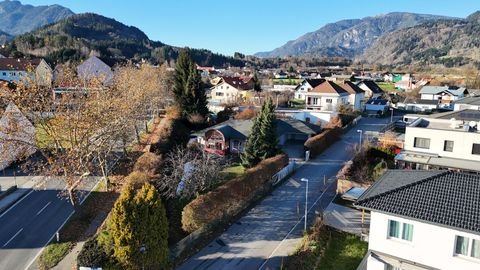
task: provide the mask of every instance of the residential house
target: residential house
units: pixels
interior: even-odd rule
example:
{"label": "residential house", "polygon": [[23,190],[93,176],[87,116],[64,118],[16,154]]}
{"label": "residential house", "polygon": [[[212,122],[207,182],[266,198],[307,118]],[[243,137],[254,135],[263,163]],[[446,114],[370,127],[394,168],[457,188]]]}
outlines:
{"label": "residential house", "polygon": [[[227,121],[198,132],[193,135],[197,137],[197,142],[204,146],[205,151],[221,155],[232,154],[238,154],[243,152],[245,147],[248,136],[250,135],[253,124],[253,120],[239,120],[231,119]],[[285,119],[276,119],[276,133],[278,140],[280,146],[285,145],[290,140],[304,142],[310,137],[320,132],[320,127],[315,125],[294,119],[289,118]]]}
{"label": "residential house", "polygon": [[410,169],[452,169],[465,171],[480,172],[480,111],[474,110],[463,110],[422,116],[418,116],[406,126],[404,148],[395,158],[398,167]]}
{"label": "residential house", "polygon": [[368,251],[366,257],[366,266],[361,269],[374,270],[397,269],[427,270],[442,269],[454,269],[469,270],[480,269],[480,175],[447,171],[401,171],[388,171],[359,197],[355,205],[365,211],[370,211],[370,227],[368,237]]}
{"label": "residential house", "polygon": [[324,80],[326,79],[305,79],[294,89],[295,91],[294,98],[297,99],[304,100],[305,98],[306,93],[307,93],[320,84],[326,81]]}
{"label": "residential house", "polygon": [[[480,110],[480,96],[470,96],[472,97],[467,97],[457,100],[454,105],[454,111],[464,110],[465,109],[476,110]],[[469,92],[471,91],[469,90],[468,90]]]}
{"label": "residential house", "polygon": [[77,72],[79,79],[86,81],[93,80],[97,80],[101,83],[105,85],[109,85],[109,84],[113,83],[114,74],[111,67],[104,62],[96,56],[92,56],[77,66]]}
{"label": "residential house", "polygon": [[385,99],[378,98],[376,99],[372,99],[368,100],[365,104],[365,111],[370,114],[375,114],[379,115],[383,114],[388,110],[390,106],[390,102],[389,101]]}
{"label": "residential house", "polygon": [[29,83],[29,80],[35,81],[37,85],[44,86],[50,86],[52,82],[53,71],[50,66],[46,63],[44,59],[38,58],[31,59],[9,58],[0,58],[0,80],[3,80],[16,83],[23,81],[25,83]]}
{"label": "residential house", "polygon": [[250,77],[246,80],[240,77],[230,77],[224,76],[216,85],[210,88],[209,95],[210,96],[209,100],[216,103],[227,104],[231,104],[238,103],[246,101],[249,96],[254,90],[254,82]]}
{"label": "residential house", "polygon": [[281,71],[279,72],[274,74],[275,78],[278,79],[287,79],[288,77],[288,73]]}
{"label": "residential house", "polygon": [[384,92],[374,81],[370,80],[363,80],[365,81],[361,81],[356,85],[360,88],[365,91],[365,99],[374,99],[378,98],[382,96]]}
{"label": "residential house", "polygon": [[395,87],[396,89],[400,89],[408,92],[415,88],[415,78],[409,74],[406,74],[402,75],[400,80],[396,81],[395,82]]}
{"label": "residential house", "polygon": [[11,103],[5,109],[3,116],[0,120],[0,170],[3,170],[19,159],[27,157],[36,152],[35,141],[35,128],[33,125],[18,108],[17,106]]}
{"label": "residential house", "polygon": [[468,94],[468,90],[462,87],[452,86],[432,86],[428,85],[421,88],[419,94],[421,94],[421,99],[428,100],[437,100],[439,103],[439,108],[449,109],[454,110],[454,102],[459,99],[463,98],[464,96]]}
{"label": "residential house", "polygon": [[363,90],[354,83],[350,81],[346,81],[342,84],[339,84],[340,88],[341,87],[349,93],[348,103],[351,105],[354,110],[363,110],[364,104],[363,104],[365,96],[365,91]]}
{"label": "residential house", "polygon": [[305,100],[306,108],[310,110],[328,111],[331,112],[336,111],[338,106],[341,105],[348,104],[349,95],[351,95],[347,91],[335,83],[330,81],[325,81],[315,87],[307,93],[305,95]]}
{"label": "residential house", "polygon": [[413,98],[407,98],[402,102],[397,103],[397,107],[404,110],[408,111],[417,112],[430,112],[437,109],[438,105],[438,101],[436,100],[428,100]]}

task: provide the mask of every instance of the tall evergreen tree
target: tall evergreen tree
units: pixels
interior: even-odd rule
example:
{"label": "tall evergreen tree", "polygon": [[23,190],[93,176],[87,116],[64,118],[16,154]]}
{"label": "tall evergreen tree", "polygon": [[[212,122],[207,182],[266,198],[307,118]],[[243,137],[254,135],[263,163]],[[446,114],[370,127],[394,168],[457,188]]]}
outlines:
{"label": "tall evergreen tree", "polygon": [[112,216],[108,224],[108,228],[112,236],[114,245],[114,251],[113,255],[122,266],[127,269],[139,269],[143,266],[150,268],[164,268],[168,262],[168,223],[165,210],[160,198],[159,194],[153,185],[145,183],[139,191],[135,195],[135,188],[131,185],[127,186],[119,199],[115,204],[113,209]]}
{"label": "tall evergreen tree", "polygon": [[174,79],[175,83],[174,88],[174,94],[175,100],[181,109],[183,115],[185,116],[196,113],[205,116],[208,114],[207,101],[205,93],[202,87],[201,77],[192,58],[190,49],[184,47],[180,52],[176,62],[175,74]]}
{"label": "tall evergreen tree", "polygon": [[250,135],[247,140],[245,152],[242,156],[242,165],[245,167],[253,167],[261,161],[267,158],[272,157],[279,153],[281,151],[278,147],[278,140],[276,134],[276,118],[274,112],[273,100],[269,99],[262,105],[262,108],[255,118],[251,130]]}

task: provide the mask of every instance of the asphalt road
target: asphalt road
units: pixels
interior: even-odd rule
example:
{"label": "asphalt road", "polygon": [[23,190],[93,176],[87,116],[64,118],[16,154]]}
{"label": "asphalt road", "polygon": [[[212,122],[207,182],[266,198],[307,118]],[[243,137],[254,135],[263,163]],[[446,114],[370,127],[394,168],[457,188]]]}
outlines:
{"label": "asphalt road", "polygon": [[[308,207],[308,225],[312,224],[314,216],[325,209],[335,196],[336,190],[336,182],[334,177],[345,162],[353,156],[354,145],[359,142],[359,136],[358,129],[365,131],[378,131],[391,119],[365,118],[322,154],[301,167],[288,179],[238,221],[230,226],[224,233],[182,264],[178,269],[182,270],[231,269],[278,269],[281,265],[283,259],[294,251],[302,236],[304,227],[305,183],[300,181],[301,177],[309,179]],[[327,180],[324,186],[324,176]]]}
{"label": "asphalt road", "polygon": [[[43,247],[54,237],[55,233],[70,216],[74,210],[71,204],[66,198],[59,195],[65,185],[59,180],[49,180],[46,184],[37,189],[32,190],[13,206],[0,215],[0,269],[17,270],[21,270],[28,269],[33,263]],[[82,200],[95,183],[95,179],[91,179],[78,193],[79,199]]]}

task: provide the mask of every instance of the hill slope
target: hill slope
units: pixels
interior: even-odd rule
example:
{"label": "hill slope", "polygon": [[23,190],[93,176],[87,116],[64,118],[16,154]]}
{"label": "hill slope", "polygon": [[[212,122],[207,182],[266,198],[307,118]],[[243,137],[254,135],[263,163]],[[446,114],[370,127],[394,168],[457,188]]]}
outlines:
{"label": "hill slope", "polygon": [[316,31],[304,35],[295,40],[287,42],[286,44],[272,51],[255,54],[260,57],[310,56],[351,57],[363,53],[365,49],[370,47],[379,37],[386,33],[412,26],[432,20],[436,20],[447,17],[431,15],[397,12],[360,19],[344,20],[334,23],[328,24]]}
{"label": "hill slope", "polygon": [[[70,16],[55,23],[16,37],[7,49],[10,55],[31,55],[44,57],[51,62],[57,62],[76,61],[87,58],[90,54],[94,54],[105,59],[109,59],[113,62],[123,61],[127,59],[148,59],[155,63],[161,63],[177,58],[178,48],[150,40],[146,34],[134,26],[127,26],[113,19],[91,13],[84,13]],[[242,66],[243,62],[232,58],[216,54],[206,50],[191,50],[197,64],[222,66],[229,63]]]}
{"label": "hill slope", "polygon": [[64,18],[75,14],[69,9],[59,5],[41,6],[23,5],[18,1],[10,1],[6,1],[0,2],[0,30],[7,33],[12,36],[22,34],[33,30],[39,27],[56,22]]}
{"label": "hill slope", "polygon": [[357,59],[366,62],[384,64],[408,64],[412,63],[439,64],[450,66],[460,65],[475,61],[480,62],[480,12],[477,12],[464,19],[440,20],[426,23],[409,28],[390,33],[381,38],[368,50],[361,56]]}

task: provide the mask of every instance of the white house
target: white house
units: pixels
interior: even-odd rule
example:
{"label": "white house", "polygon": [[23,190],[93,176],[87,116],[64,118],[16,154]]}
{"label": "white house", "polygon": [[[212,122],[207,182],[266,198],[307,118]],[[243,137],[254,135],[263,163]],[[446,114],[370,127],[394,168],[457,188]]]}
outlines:
{"label": "white house", "polygon": [[34,80],[38,85],[45,86],[50,86],[52,82],[53,71],[49,65],[43,59],[39,58],[30,59],[10,58],[0,58],[0,80],[3,80],[17,83],[23,80],[25,83],[29,83],[28,80]]}
{"label": "white house", "polygon": [[314,88],[305,94],[305,102],[306,108],[310,110],[327,111],[332,112],[336,111],[338,106],[341,105],[348,104],[349,95],[350,95],[347,91],[335,83],[330,81],[325,81]]}
{"label": "white house", "polygon": [[304,100],[305,98],[306,93],[307,93],[320,84],[326,81],[324,80],[326,79],[305,79],[294,89],[295,91],[294,98]]}
{"label": "white house", "polygon": [[341,87],[349,93],[348,103],[352,106],[354,110],[363,110],[364,106],[365,91],[352,82],[350,81],[346,81],[342,84],[339,84],[340,88]]}
{"label": "white house", "polygon": [[453,169],[478,172],[480,171],[480,111],[472,110],[463,110],[461,111],[443,113],[420,117],[415,120],[406,126],[404,149],[395,157],[397,164],[400,168],[421,169]]}
{"label": "white house", "polygon": [[246,81],[240,77],[221,77],[221,81],[210,89],[210,101],[215,103],[228,104],[237,103],[245,101],[248,96],[248,92],[253,91],[254,87],[253,80],[250,79]]}
{"label": "white house", "polygon": [[378,98],[382,96],[384,92],[374,81],[370,80],[365,80],[357,83],[357,86],[363,90],[365,91],[365,98],[368,99],[374,99]]}
{"label": "white house", "polygon": [[439,103],[439,108],[451,109],[453,110],[454,105],[453,105],[455,101],[462,98],[467,94],[468,94],[468,90],[462,87],[450,86],[429,86],[423,86],[419,93],[421,95],[421,99],[428,100],[437,100]]}
{"label": "white house", "polygon": [[10,103],[5,110],[3,116],[0,120],[0,170],[7,168],[12,163],[21,158],[27,157],[36,152],[35,141],[35,128],[32,124],[14,104]]}
{"label": "white house", "polygon": [[433,110],[437,109],[438,105],[438,101],[436,100],[428,100],[412,98],[406,98],[404,101],[397,103],[397,107],[404,110],[408,111],[417,112],[430,112]]}
{"label": "white house", "polygon": [[480,110],[480,96],[470,96],[472,97],[467,97],[457,100],[454,105],[454,111],[464,110],[465,109],[476,110]]}
{"label": "white house", "polygon": [[397,269],[428,270],[438,269],[467,270],[480,269],[480,213],[479,209],[480,195],[480,176],[476,174],[471,174],[447,171],[415,171],[395,170],[388,171],[367,190],[361,195],[355,205],[363,210],[371,211],[368,249],[366,266],[361,269],[374,270]]}
{"label": "white house", "polygon": [[91,79],[99,80],[103,84],[107,85],[113,83],[114,74],[110,66],[95,56],[92,56],[76,67],[78,76],[82,80],[93,80]]}

